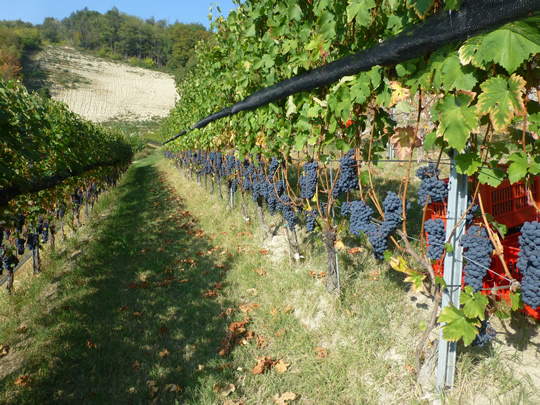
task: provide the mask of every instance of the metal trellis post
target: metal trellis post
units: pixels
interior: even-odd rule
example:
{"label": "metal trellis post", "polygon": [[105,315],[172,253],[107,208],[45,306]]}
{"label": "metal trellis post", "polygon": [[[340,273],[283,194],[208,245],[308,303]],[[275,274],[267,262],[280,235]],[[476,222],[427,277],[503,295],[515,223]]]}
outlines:
{"label": "metal trellis post", "polygon": [[[452,252],[447,251],[444,262],[444,280],[447,286],[443,290],[441,310],[451,304],[459,308],[459,297],[461,289],[462,277],[462,265],[463,249],[458,243],[465,231],[465,221],[458,222],[461,217],[466,210],[467,206],[467,199],[468,177],[457,173],[454,158],[456,151],[453,151],[450,169],[450,173],[448,197],[446,232],[446,240],[453,248]],[[456,343],[443,339],[442,328],[440,333],[437,378],[437,386],[441,389],[453,386],[454,382],[456,355]],[[450,239],[449,238],[451,233],[454,228],[457,228]]]}

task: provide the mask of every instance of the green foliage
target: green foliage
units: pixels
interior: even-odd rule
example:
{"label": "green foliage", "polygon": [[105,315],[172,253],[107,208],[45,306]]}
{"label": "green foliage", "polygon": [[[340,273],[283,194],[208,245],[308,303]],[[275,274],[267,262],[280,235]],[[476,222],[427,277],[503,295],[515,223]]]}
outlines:
{"label": "green foliage", "polygon": [[[65,104],[42,98],[36,94],[30,95],[22,84],[15,81],[5,82],[0,79],[0,126],[2,130],[2,137],[0,141],[0,187],[6,189],[15,187],[24,192],[31,185],[58,175],[67,175],[87,171],[86,167],[110,166],[112,168],[125,165],[131,160],[132,149],[121,134],[115,131],[107,131],[102,127],[85,120],[68,109]],[[10,208],[2,214],[14,212],[25,212],[29,205],[35,205],[44,211],[51,206],[56,198],[62,200],[63,189],[55,196],[45,193],[31,196],[33,202],[29,203],[28,196],[23,195],[11,203]],[[41,199],[44,204],[36,204]]]}
{"label": "green foliage", "polygon": [[480,325],[480,321],[485,319],[485,313],[486,307],[489,302],[488,298],[480,292],[473,293],[472,288],[468,285],[460,294],[459,298],[461,309],[458,308],[451,304],[445,307],[439,316],[439,322],[444,323],[443,330],[443,337],[450,341],[456,341],[462,339],[466,347],[470,345],[478,333],[478,328]]}

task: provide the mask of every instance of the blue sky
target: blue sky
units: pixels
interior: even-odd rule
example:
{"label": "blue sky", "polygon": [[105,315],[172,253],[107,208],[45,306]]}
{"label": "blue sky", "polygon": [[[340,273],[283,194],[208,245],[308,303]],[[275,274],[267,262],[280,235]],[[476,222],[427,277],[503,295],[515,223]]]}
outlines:
{"label": "blue sky", "polygon": [[[37,24],[41,24],[45,17],[54,17],[60,20],[68,16],[73,12],[86,8],[103,13],[115,6],[122,12],[145,19],[153,16],[157,20],[165,19],[169,23],[173,23],[177,20],[183,23],[198,22],[209,28],[208,14],[210,5],[216,4],[220,7],[223,15],[227,16],[230,10],[236,8],[232,0],[0,0],[0,20],[20,20]],[[214,6],[214,18],[219,14]]]}

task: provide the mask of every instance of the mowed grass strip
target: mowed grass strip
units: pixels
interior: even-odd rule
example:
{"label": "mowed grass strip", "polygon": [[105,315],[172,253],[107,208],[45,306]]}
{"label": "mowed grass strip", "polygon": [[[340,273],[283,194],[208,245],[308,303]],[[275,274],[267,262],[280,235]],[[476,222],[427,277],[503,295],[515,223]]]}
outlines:
{"label": "mowed grass strip", "polygon": [[0,341],[10,346],[10,353],[0,360],[0,368],[10,367],[11,372],[2,377],[0,399],[1,403],[96,403],[144,403],[157,398],[166,403],[173,403],[196,388],[200,374],[219,373],[213,363],[220,360],[216,350],[227,325],[218,315],[231,304],[221,294],[223,275],[235,259],[234,254],[226,255],[214,247],[198,227],[196,219],[184,208],[183,201],[169,186],[153,165],[157,159],[155,155],[132,166],[123,179],[122,184],[99,202],[88,226],[73,239],[70,247],[56,258],[56,267],[47,269],[30,287],[22,288],[12,297],[2,296],[1,310],[2,320],[6,321],[0,335]]}

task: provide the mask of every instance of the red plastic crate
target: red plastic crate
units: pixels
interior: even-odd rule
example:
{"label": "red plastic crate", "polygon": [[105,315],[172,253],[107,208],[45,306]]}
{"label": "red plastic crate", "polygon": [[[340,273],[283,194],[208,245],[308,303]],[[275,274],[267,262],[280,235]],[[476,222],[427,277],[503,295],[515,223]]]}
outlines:
{"label": "red plastic crate", "polygon": [[[538,220],[538,214],[533,206],[529,204],[524,182],[518,182],[511,184],[507,178],[499,186],[495,188],[485,184],[480,185],[479,190],[482,200],[485,212],[491,214],[497,222],[505,225],[509,228],[520,226],[525,222]],[[533,197],[537,203],[540,202],[540,176],[536,176],[531,185],[531,190]]]}

